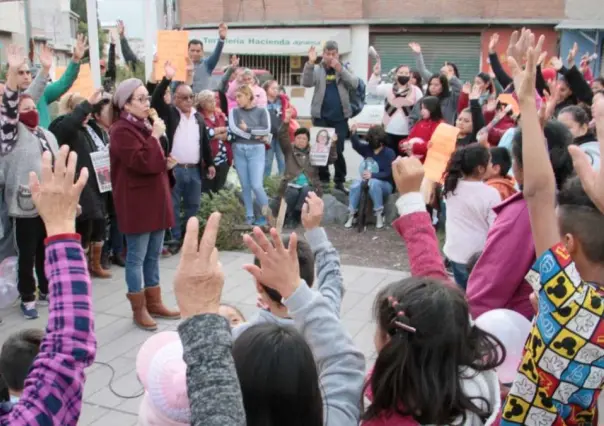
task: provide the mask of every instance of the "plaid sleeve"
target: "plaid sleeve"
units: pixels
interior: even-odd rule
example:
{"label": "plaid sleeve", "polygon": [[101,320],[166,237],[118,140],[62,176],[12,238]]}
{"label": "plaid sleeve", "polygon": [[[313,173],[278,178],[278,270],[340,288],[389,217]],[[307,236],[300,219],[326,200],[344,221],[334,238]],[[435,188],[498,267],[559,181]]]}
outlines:
{"label": "plaid sleeve", "polygon": [[23,426],[64,425],[73,425],[77,424],[81,409],[85,378],[84,369],[93,363],[96,351],[91,296],[91,283],[84,257],[84,253],[76,236],[60,236],[47,240],[45,267],[46,274],[49,280],[50,296],[49,318],[45,337],[41,345],[40,351],[33,364],[25,383],[25,389],[19,402],[13,406],[12,411],[0,419],[0,425]]}

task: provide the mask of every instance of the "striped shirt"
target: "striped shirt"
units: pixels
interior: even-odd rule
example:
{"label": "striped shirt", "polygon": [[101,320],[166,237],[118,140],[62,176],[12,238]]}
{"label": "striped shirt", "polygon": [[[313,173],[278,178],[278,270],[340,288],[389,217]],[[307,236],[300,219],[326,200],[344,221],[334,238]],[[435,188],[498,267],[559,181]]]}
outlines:
{"label": "striped shirt", "polygon": [[79,235],[68,234],[51,237],[46,240],[46,249],[45,272],[49,282],[50,296],[49,317],[45,335],[38,354],[25,381],[24,389],[19,402],[12,406],[11,411],[0,416],[0,426],[27,426],[76,425],[80,416],[85,379],[84,369],[93,363],[96,352],[96,339],[94,333],[91,291],[91,283],[82,248]]}

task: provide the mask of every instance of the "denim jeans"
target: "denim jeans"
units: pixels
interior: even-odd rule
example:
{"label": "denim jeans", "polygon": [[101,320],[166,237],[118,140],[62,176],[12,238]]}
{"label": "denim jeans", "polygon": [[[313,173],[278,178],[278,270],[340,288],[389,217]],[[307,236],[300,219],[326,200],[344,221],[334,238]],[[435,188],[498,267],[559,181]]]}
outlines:
{"label": "denim jeans", "polygon": [[285,168],[285,160],[283,152],[280,144],[276,136],[274,136],[271,144],[271,148],[265,151],[265,165],[264,176],[269,177],[272,172],[273,161],[276,157],[278,172],[279,175],[283,175]]}
{"label": "denim jeans", "polygon": [[125,275],[127,287],[129,293],[136,293],[141,291],[144,282],[144,288],[157,286],[160,282],[159,263],[160,255],[163,247],[164,231],[160,230],[149,233],[137,234],[126,234],[127,252],[126,258]]}
{"label": "denim jeans", "polygon": [[[372,178],[369,181],[369,195],[372,201],[374,212],[381,212],[384,207],[384,198],[387,198],[392,192],[392,185],[390,182]],[[358,209],[360,200],[362,180],[357,180],[350,186],[349,203],[349,211],[355,214]]]}
{"label": "denim jeans", "polygon": [[458,286],[462,288],[464,291],[466,290],[467,282],[469,278],[469,274],[467,269],[467,265],[450,261],[451,268],[453,273],[454,279]]}
{"label": "denim jeans", "polygon": [[259,205],[262,207],[268,206],[268,198],[263,186],[263,176],[265,165],[265,149],[264,144],[250,144],[234,143],[233,148],[235,166],[242,188],[242,193],[247,219],[254,218],[252,190]]}
{"label": "denim jeans", "polygon": [[[199,210],[201,202],[202,184],[199,167],[185,168],[177,165],[173,170],[176,183],[172,190],[172,200],[175,219],[175,223],[172,229],[172,238],[177,241],[181,241],[182,229],[189,219],[197,214]],[[181,204],[181,199],[184,209],[184,224],[181,224],[180,210]]]}

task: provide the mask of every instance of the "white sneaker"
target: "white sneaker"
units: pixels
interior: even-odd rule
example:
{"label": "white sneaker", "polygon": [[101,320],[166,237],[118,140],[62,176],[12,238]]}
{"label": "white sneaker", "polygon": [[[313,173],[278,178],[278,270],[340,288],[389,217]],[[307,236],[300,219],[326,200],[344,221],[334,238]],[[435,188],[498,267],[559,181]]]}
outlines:
{"label": "white sneaker", "polygon": [[349,216],[347,221],[344,226],[348,229],[351,228],[354,224],[355,214],[353,213],[349,213]]}
{"label": "white sneaker", "polygon": [[382,229],[384,226],[384,220],[383,213],[381,212],[376,212],[376,229]]}

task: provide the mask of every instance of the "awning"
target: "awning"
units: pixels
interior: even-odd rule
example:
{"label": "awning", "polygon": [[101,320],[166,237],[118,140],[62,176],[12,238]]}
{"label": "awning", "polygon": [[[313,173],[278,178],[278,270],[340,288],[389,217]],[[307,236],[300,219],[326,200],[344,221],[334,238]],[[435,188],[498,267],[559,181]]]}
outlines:
{"label": "awning", "polygon": [[557,30],[567,29],[586,30],[604,30],[604,20],[565,20],[559,23],[556,27]]}
{"label": "awning", "polygon": [[[351,31],[349,27],[336,27],[322,28],[304,27],[300,28],[243,28],[229,29],[227,38],[223,52],[231,54],[276,55],[305,56],[312,45],[320,49],[325,42],[329,40],[337,41],[340,53],[349,53],[351,49]],[[203,42],[205,51],[211,51],[215,48],[218,38],[217,30],[205,29],[201,30],[188,30],[189,39],[198,39]]]}

